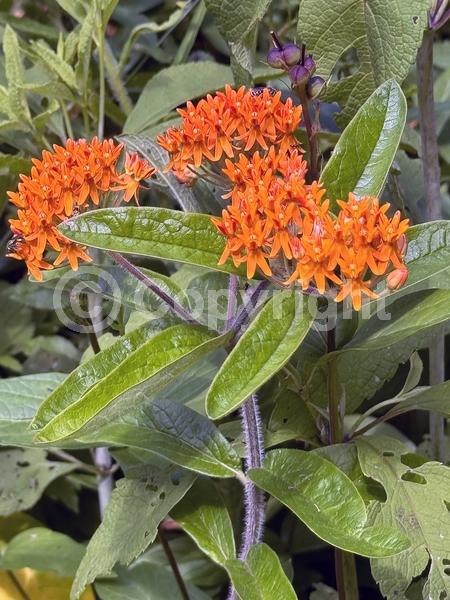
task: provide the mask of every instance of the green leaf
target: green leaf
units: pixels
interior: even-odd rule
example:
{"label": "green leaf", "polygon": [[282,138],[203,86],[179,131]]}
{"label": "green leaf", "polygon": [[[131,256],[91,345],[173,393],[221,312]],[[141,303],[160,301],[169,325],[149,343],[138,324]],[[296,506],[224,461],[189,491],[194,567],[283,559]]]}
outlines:
{"label": "green leaf", "polygon": [[77,599],[86,586],[100,576],[110,575],[116,563],[127,565],[140,555],[155,538],[157,534],[157,527],[177,502],[181,499],[191,486],[196,476],[192,474],[167,463],[159,468],[153,465],[137,467],[133,477],[126,477],[118,481],[105,512],[102,522],[88,544],[85,555],[79,567],[73,585],[71,595],[72,600]]}
{"label": "green leaf", "polygon": [[215,485],[211,480],[198,479],[190,490],[171,512],[171,515],[193,539],[202,551],[218,564],[225,566],[226,560],[235,558],[235,546],[233,528],[230,516],[224,502]]}
{"label": "green leaf", "polygon": [[315,304],[303,301],[303,296],[290,290],[279,293],[271,298],[252,322],[229,355],[213,382],[207,396],[206,405],[208,415],[214,419],[221,418],[236,408],[280,370],[299,346],[313,323],[315,315]]}
{"label": "green leaf", "polygon": [[268,545],[261,543],[252,547],[245,562],[237,559],[232,559],[227,561],[226,566],[231,578],[233,585],[241,600],[272,600],[275,598],[286,600],[298,600],[289,580],[283,570],[277,555]]}
{"label": "green leaf", "polygon": [[300,398],[298,393],[288,389],[283,389],[277,395],[274,400],[274,407],[269,419],[265,433],[266,445],[274,446],[285,441],[293,439],[317,443],[317,429],[315,421],[305,402]]}
{"label": "green leaf", "polygon": [[[119,577],[109,580],[96,581],[95,589],[101,600],[183,600],[179,587],[171,571],[159,565],[152,564],[144,561],[139,561],[126,570],[122,568],[116,569]],[[210,600],[210,596],[187,581],[186,585],[190,600]]]}
{"label": "green leaf", "polygon": [[31,47],[36,56],[40,59],[48,71],[57,75],[59,79],[69,87],[75,90],[78,89],[75,72],[71,66],[60,57],[57,54],[47,43],[42,40],[31,42]]}
{"label": "green leaf", "polygon": [[[140,393],[144,389],[149,393],[154,393],[166,385],[201,357],[226,343],[229,336],[215,337],[205,329],[185,324],[179,324],[168,328],[150,338],[107,373],[84,394],[80,396],[71,404],[67,406],[67,397],[55,402],[55,396],[65,395],[65,387],[68,394],[77,393],[71,384],[67,385],[63,384],[43,406],[40,415],[49,413],[48,407],[61,411],[40,430],[36,437],[38,441],[53,442],[73,435],[88,424],[101,412],[101,416],[93,427],[97,428],[99,422],[106,423],[114,416],[142,402],[143,398]],[[101,360],[102,352],[95,357]]]}
{"label": "green leaf", "polygon": [[223,37],[229,42],[240,42],[254,27],[257,23],[261,21],[271,4],[271,0],[205,0],[206,8],[214,17],[218,28]]}
{"label": "green leaf", "polygon": [[240,470],[240,459],[231,445],[215,426],[207,418],[180,404],[157,398],[159,399],[145,401],[137,411],[117,419],[110,425],[105,425],[93,434],[82,435],[83,442],[91,442],[96,444],[133,447],[153,452],[191,470],[215,477],[234,477]]}
{"label": "green leaf", "polygon": [[388,556],[402,552],[409,544],[404,536],[391,527],[368,527],[367,514],[363,500],[351,480],[333,464],[315,453],[298,450],[281,449],[269,452],[264,461],[262,468],[250,470],[249,477],[259,487],[268,492],[289,508],[320,538],[335,546],[351,552],[365,556]]}
{"label": "green leaf", "polygon": [[57,373],[29,375],[0,379],[0,445],[11,446],[31,446],[34,433],[29,427],[32,420],[40,404],[63,380],[65,375]]}
{"label": "green leaf", "polygon": [[88,13],[83,21],[79,32],[77,48],[77,52],[78,58],[75,73],[78,84],[82,92],[86,94],[87,90],[86,88],[90,70],[92,45],[96,22],[96,5],[94,1],[90,7]]}
{"label": "green leaf", "polygon": [[52,41],[58,41],[58,32],[54,26],[46,25],[35,20],[24,17],[17,17],[6,12],[0,12],[0,23],[11,26],[14,30],[22,32],[32,36],[42,37]]}
{"label": "green leaf", "polygon": [[418,387],[406,393],[402,394],[398,397],[399,403],[385,413],[386,420],[412,410],[420,410],[431,411],[440,414],[446,418],[450,418],[450,381],[448,381],[429,387]]}
{"label": "green leaf", "polygon": [[14,570],[28,567],[38,571],[51,571],[63,577],[74,577],[85,551],[85,547],[64,534],[41,527],[34,527],[18,534],[9,543],[2,556],[1,565],[2,569]]}
{"label": "green leaf", "polygon": [[363,401],[369,398],[389,379],[396,373],[399,364],[408,360],[413,352],[426,346],[433,332],[433,328],[448,319],[448,307],[450,300],[450,290],[426,290],[397,300],[386,309],[387,313],[376,314],[362,324],[353,339],[341,349],[336,352],[325,355],[318,360],[303,391],[303,396],[306,401],[319,406],[326,406],[328,397],[327,384],[329,361],[336,360],[337,384],[345,395],[346,409],[347,413],[354,412]]}
{"label": "green leaf", "polygon": [[427,11],[430,7],[428,0],[411,0],[407,2],[403,0],[301,0],[298,24],[298,37],[306,44],[308,52],[312,53],[317,62],[317,72],[326,79],[330,76],[335,66],[344,54],[351,49],[356,49],[359,62],[359,69],[347,77],[329,84],[325,99],[336,100],[343,109],[338,122],[343,123],[348,121],[376,88],[385,81],[392,78],[400,82],[406,77],[415,58],[417,50],[421,43],[423,32],[427,26]]}
{"label": "green leaf", "polygon": [[81,23],[82,23],[86,16],[85,6],[82,0],[56,0],[63,10],[67,12],[70,15],[76,20]]}
{"label": "green leaf", "polygon": [[66,237],[84,244],[107,250],[150,256],[195,265],[229,273],[245,274],[242,268],[237,269],[229,262],[223,265],[217,264],[225,246],[225,238],[217,232],[208,215],[191,213],[187,214],[169,209],[149,207],[118,207],[120,208],[101,209],[87,213],[66,221],[58,227]]}
{"label": "green leaf", "polygon": [[327,189],[327,195],[332,202],[332,208],[337,209],[336,199],[346,200],[350,191],[359,196],[369,195],[379,196],[382,190],[401,138],[406,119],[406,100],[400,86],[393,80],[389,80],[381,85],[360,108],[341,136],[321,176],[321,181]]}
{"label": "green leaf", "polygon": [[22,62],[21,60],[19,43],[17,35],[11,27],[7,25],[4,31],[3,38],[3,49],[5,61],[5,71],[8,84],[8,96],[10,112],[8,116],[18,120],[30,121],[31,117],[23,89],[24,77]]}
{"label": "green leaf", "polygon": [[431,559],[431,564],[422,593],[424,599],[438,599],[450,595],[450,578],[447,567],[450,563],[450,548],[448,544],[450,533],[450,514],[448,508],[450,484],[450,468],[435,462],[427,462],[417,467],[408,466],[407,451],[402,443],[391,438],[379,438],[367,437],[357,441],[358,454],[363,472],[383,485],[387,495],[387,502],[374,504],[371,514],[371,521],[374,527],[393,526],[402,530],[410,539],[411,545],[402,555],[371,561],[373,576],[378,583],[382,594],[389,600],[404,597],[407,589],[412,581],[424,573]]}
{"label": "green leaf", "polygon": [[158,72],[145,86],[134,108],[128,117],[123,130],[125,134],[136,133],[144,133],[150,127],[166,116],[167,113],[191,99],[197,98],[222,88],[227,84],[232,84],[233,80],[230,68],[213,62],[203,61],[205,62],[190,63],[169,67]]}
{"label": "green leaf", "polygon": [[27,510],[35,505],[42,495],[46,488],[53,480],[74,470],[76,465],[46,460],[46,451],[39,449],[0,449],[0,469],[2,473],[2,481],[0,493],[0,515],[7,516],[19,511]]}

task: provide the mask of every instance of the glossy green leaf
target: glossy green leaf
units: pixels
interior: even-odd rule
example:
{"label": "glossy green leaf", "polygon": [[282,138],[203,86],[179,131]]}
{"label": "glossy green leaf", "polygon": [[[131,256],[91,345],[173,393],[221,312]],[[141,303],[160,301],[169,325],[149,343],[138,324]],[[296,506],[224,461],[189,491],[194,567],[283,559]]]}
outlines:
{"label": "glossy green leaf", "polygon": [[337,209],[336,200],[346,200],[349,192],[353,192],[358,196],[370,195],[379,196],[382,190],[401,138],[406,119],[406,100],[400,86],[392,79],[381,85],[360,108],[341,136],[321,176],[321,181],[327,189],[327,195],[333,203],[332,208]]}
{"label": "glossy green leaf", "polygon": [[385,81],[392,78],[400,82],[406,77],[415,58],[417,50],[421,43],[424,30],[427,26],[427,11],[431,6],[427,0],[338,0],[301,0],[298,24],[298,36],[315,58],[317,63],[317,73],[327,79],[343,55],[351,49],[356,49],[358,68],[348,76],[329,83],[326,95],[327,100],[337,101],[343,110],[338,120],[340,124],[347,122],[376,88]]}
{"label": "glossy green leaf", "polygon": [[0,445],[7,446],[24,446],[32,445],[32,439],[34,435],[29,426],[40,404],[63,380],[65,375],[57,373],[44,373],[46,374],[27,375],[19,377],[13,377],[0,380]]}
{"label": "glossy green leaf", "polygon": [[172,110],[188,101],[205,95],[210,92],[223,88],[227,84],[232,84],[232,74],[229,67],[208,61],[203,62],[189,63],[169,67],[158,72],[145,86],[134,108],[130,114],[124,126],[124,133],[144,133],[151,126],[163,118]]}
{"label": "glossy green leaf", "polygon": [[0,492],[0,515],[7,516],[19,511],[27,510],[35,505],[42,495],[49,484],[57,478],[74,470],[77,465],[47,460],[45,451],[40,449],[26,449],[12,448],[0,450],[0,471],[2,475],[2,480]]}
{"label": "glossy green leaf", "polygon": [[391,527],[368,527],[367,514],[363,500],[351,480],[333,464],[315,453],[283,449],[269,452],[260,469],[252,469],[248,475],[256,485],[268,492],[293,511],[317,536],[331,544],[348,551],[365,556],[376,556],[380,557],[398,554],[410,545],[402,534]]}
{"label": "glossy green leaf", "polygon": [[[386,437],[366,437],[357,441],[358,454],[363,472],[383,485],[388,499],[383,503],[376,503],[372,508],[370,517],[374,527],[392,526],[401,529],[411,541],[410,547],[401,555],[371,561],[373,576],[378,583],[382,594],[389,600],[405,597],[405,593],[413,580],[426,573],[426,579],[422,590],[423,598],[437,599],[444,598],[450,594],[450,576],[448,572],[450,561],[450,548],[448,544],[450,533],[450,513],[448,506],[450,495],[450,468],[436,462],[419,462],[419,466],[414,467],[408,466],[408,451],[400,441]],[[431,566],[427,571],[431,558]]]}
{"label": "glossy green leaf", "polygon": [[[226,343],[227,336],[215,337],[205,329],[197,328],[184,324],[180,324],[168,328],[150,338],[106,374],[83,395],[77,395],[77,399],[69,406],[65,397],[59,402],[55,401],[55,394],[64,395],[64,383],[41,409],[40,414],[48,415],[50,405],[61,411],[40,430],[36,437],[38,441],[51,442],[71,436],[84,427],[102,411],[101,421],[107,423],[112,417],[142,402],[142,398],[139,392],[144,389],[149,393],[154,393],[166,385],[201,357]],[[73,394],[73,388],[69,385],[68,392]]]}
{"label": "glossy green leaf", "polygon": [[214,419],[220,418],[232,411],[280,370],[299,346],[314,321],[315,313],[315,304],[305,301],[303,296],[289,290],[279,293],[270,299],[252,322],[229,355],[213,382],[207,396],[206,405],[209,416]]}
{"label": "glossy green leaf", "polygon": [[2,569],[14,570],[28,567],[38,571],[52,571],[64,577],[74,577],[85,551],[85,547],[64,534],[41,527],[35,527],[22,532],[15,536],[6,548],[1,561]]}
{"label": "glossy green leaf", "polygon": [[94,426],[94,433],[81,436],[83,442],[89,441],[98,445],[123,446],[147,450],[159,455],[191,470],[215,477],[234,477],[241,467],[239,457],[229,442],[207,418],[180,404],[161,399],[145,401],[142,393],[140,400],[144,404],[137,411],[116,419],[109,425],[105,424],[97,431]]}
{"label": "glossy green leaf", "polygon": [[388,380],[394,375],[400,363],[406,362],[414,351],[426,347],[432,335],[434,327],[448,320],[449,316],[450,290],[427,290],[398,299],[379,316],[376,314],[363,323],[352,340],[337,352],[325,355],[318,360],[303,390],[304,400],[320,406],[326,406],[328,397],[327,386],[328,367],[331,360],[336,360],[338,384],[345,393],[347,413],[354,412],[363,401],[369,398]]}
{"label": "glossy green leaf", "polygon": [[261,543],[252,547],[245,561],[234,559],[227,561],[226,566],[236,592],[241,600],[271,600],[278,598],[285,600],[297,600],[296,595],[289,580],[283,570],[277,555],[268,545]]}
{"label": "glossy green leaf", "polygon": [[89,542],[74,581],[71,594],[71,600],[77,599],[86,586],[98,577],[110,575],[116,563],[127,565],[140,555],[155,538],[157,534],[157,527],[176,503],[181,499],[191,486],[195,478],[193,474],[167,463],[160,468],[150,465],[135,468],[133,474],[118,481],[106,510],[101,524]]}
{"label": "glossy green leaf", "polygon": [[229,261],[223,265],[217,265],[225,246],[225,238],[217,232],[208,215],[190,213],[188,214],[168,209],[149,207],[120,207],[111,209],[102,209],[90,212],[67,221],[58,228],[68,238],[86,245],[119,252],[136,254],[191,264],[229,273],[244,274],[243,268],[236,269]]}
{"label": "glossy green leaf", "polygon": [[233,527],[230,516],[224,502],[215,485],[211,480],[198,479],[183,499],[171,510],[171,515],[192,538],[203,552],[220,565],[225,566],[226,560],[235,558],[235,547]]}

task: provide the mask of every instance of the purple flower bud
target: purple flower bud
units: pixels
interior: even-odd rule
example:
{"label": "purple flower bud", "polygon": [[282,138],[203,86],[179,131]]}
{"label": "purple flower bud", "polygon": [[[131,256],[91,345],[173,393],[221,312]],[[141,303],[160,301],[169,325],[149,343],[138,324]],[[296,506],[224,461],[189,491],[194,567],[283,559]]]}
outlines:
{"label": "purple flower bud", "polygon": [[293,43],[288,43],[282,46],[282,50],[283,56],[285,63],[289,66],[293,66],[299,63],[301,59],[302,53],[301,49],[297,45]]}
{"label": "purple flower bud", "polygon": [[307,87],[307,94],[310,99],[313,99],[319,96],[326,84],[326,81],[322,77],[318,76],[314,76],[310,78]]}
{"label": "purple flower bud", "polygon": [[309,55],[305,57],[303,65],[306,69],[307,68],[311,75],[314,74],[314,73],[316,69],[316,65],[312,55]]}
{"label": "purple flower bud", "polygon": [[273,48],[269,50],[267,57],[267,61],[270,66],[274,68],[279,68],[284,69],[286,66],[284,59],[282,50],[277,48]]}
{"label": "purple flower bud", "polygon": [[295,85],[304,85],[308,83],[310,76],[309,70],[302,65],[296,65],[289,69],[289,76],[294,86]]}

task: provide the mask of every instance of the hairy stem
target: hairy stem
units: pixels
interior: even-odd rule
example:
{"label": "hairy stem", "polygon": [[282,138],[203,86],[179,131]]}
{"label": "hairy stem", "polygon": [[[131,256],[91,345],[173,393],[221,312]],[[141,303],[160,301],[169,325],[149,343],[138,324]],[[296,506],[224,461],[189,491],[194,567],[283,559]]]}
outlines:
{"label": "hairy stem", "polygon": [[297,85],[295,89],[302,105],[302,115],[305,125],[308,140],[309,160],[309,170],[308,175],[310,180],[314,181],[318,179],[318,149],[317,132],[311,120],[309,109],[310,102],[307,95],[305,85]]}
{"label": "hairy stem", "polygon": [[161,523],[158,527],[158,537],[161,544],[165,553],[173,573],[183,600],[190,600],[189,594],[187,590],[186,585],[179,570],[177,562],[166,536],[166,535]]}
{"label": "hairy stem", "polygon": [[239,281],[238,277],[234,275],[230,275],[229,281],[228,296],[227,311],[224,331],[228,331],[230,329],[230,325],[236,312],[237,306],[237,293]]}
{"label": "hairy stem", "polygon": [[120,253],[111,251],[109,253],[117,264],[141,282],[166,304],[172,311],[172,312],[185,321],[193,324],[201,325],[201,323],[190,314],[183,306],[161,289],[157,283],[145,274],[137,267],[127,259]]}
{"label": "hairy stem", "polygon": [[[359,595],[355,561],[354,555],[337,548],[335,548],[335,566],[336,582],[339,600],[359,600]],[[330,360],[328,368],[328,405],[330,436],[330,444],[337,444],[343,441],[343,422],[341,411],[341,391],[339,388],[337,376],[337,366],[335,360]],[[334,352],[336,349],[336,331],[334,326],[329,323],[330,328],[327,333],[327,348],[328,352]]]}
{"label": "hairy stem", "polygon": [[256,305],[258,300],[262,294],[270,285],[268,281],[264,280],[250,289],[245,302],[243,306],[239,309],[234,318],[229,321],[229,330],[239,331],[239,330],[250,315]]}
{"label": "hairy stem", "polygon": [[[423,168],[428,219],[433,220],[442,218],[442,205],[440,189],[440,176],[439,153],[434,105],[433,81],[433,31],[425,31],[422,44],[418,51],[416,64],[417,68],[418,102],[419,110]],[[443,382],[445,378],[445,335],[442,328],[434,335],[429,348],[430,370],[430,386]],[[444,417],[430,413],[430,434],[433,457],[441,461],[445,461],[445,422]]]}
{"label": "hairy stem", "polygon": [[133,108],[133,104],[129,96],[126,88],[121,78],[118,64],[111,48],[109,44],[105,40],[105,68],[109,86],[123,113],[128,116]]}

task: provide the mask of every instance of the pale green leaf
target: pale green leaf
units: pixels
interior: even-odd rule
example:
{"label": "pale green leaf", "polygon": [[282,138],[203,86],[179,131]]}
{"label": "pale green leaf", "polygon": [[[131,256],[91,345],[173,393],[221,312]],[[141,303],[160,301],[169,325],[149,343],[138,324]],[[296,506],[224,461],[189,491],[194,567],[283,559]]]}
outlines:
{"label": "pale green leaf", "polygon": [[207,412],[212,419],[221,418],[236,408],[280,370],[299,346],[306,335],[315,318],[315,303],[305,302],[303,296],[289,290],[275,295],[266,304],[239,340],[213,381],[206,400]]}
{"label": "pale green leaf", "polygon": [[431,411],[440,414],[446,418],[450,418],[450,381],[448,381],[429,387],[418,387],[406,393],[402,393],[398,398],[399,402],[390,409],[385,415],[386,420],[412,410],[418,410]]}
{"label": "pale green leaf", "polygon": [[203,552],[220,565],[225,566],[226,560],[235,558],[235,549],[234,534],[231,519],[223,499],[212,480],[198,479],[188,493],[171,511],[171,515],[192,538]]}
{"label": "pale green leaf", "polygon": [[312,53],[317,63],[317,73],[327,79],[340,59],[351,48],[356,50],[359,63],[357,71],[338,81],[329,84],[326,98],[337,101],[343,109],[339,122],[347,122],[376,88],[385,81],[392,78],[400,82],[406,77],[415,58],[417,50],[421,43],[424,30],[427,26],[427,11],[430,7],[430,0],[336,0],[302,0],[299,11],[298,30],[299,39],[306,44],[308,52]]}
{"label": "pale green leaf", "polygon": [[263,463],[262,468],[250,470],[249,476],[254,483],[272,495],[289,508],[320,538],[337,547],[365,556],[389,556],[403,551],[409,545],[404,535],[390,527],[369,527],[367,521],[367,514],[363,500],[352,481],[332,463],[315,453],[298,450],[281,449],[269,452]]}
{"label": "pale green leaf", "polygon": [[5,63],[5,72],[8,85],[8,92],[10,112],[6,113],[13,119],[29,121],[31,117],[23,89],[24,77],[23,67],[20,54],[19,40],[14,30],[7,24],[3,36],[3,48]]}
{"label": "pale green leaf", "polygon": [[240,42],[254,27],[257,23],[261,21],[271,4],[271,0],[205,0],[206,8],[214,17],[218,28],[223,37],[229,42]]}
{"label": "pale green leaf", "polygon": [[86,89],[90,66],[92,58],[91,53],[92,49],[93,37],[95,31],[96,17],[96,9],[95,2],[92,2],[86,17],[83,21],[80,29],[78,37],[77,52],[78,58],[75,70],[75,74],[79,87],[83,93],[87,91]]}
{"label": "pale green leaf", "polygon": [[134,108],[130,114],[124,126],[124,133],[144,133],[149,127],[165,117],[167,113],[189,100],[200,97],[222,88],[227,84],[233,84],[232,74],[230,68],[216,63],[207,62],[190,63],[169,67],[158,72],[145,86]]}
{"label": "pale green leaf", "polygon": [[229,273],[244,274],[243,268],[236,269],[230,261],[223,265],[217,265],[225,246],[225,238],[219,234],[208,215],[191,213],[187,214],[169,209],[149,207],[118,207],[120,208],[101,209],[87,213],[66,221],[60,227],[61,232],[68,238],[93,247],[125,253],[131,253],[196,265]]}
{"label": "pale green leaf", "polygon": [[88,584],[94,581],[97,577],[110,575],[116,563],[127,565],[141,554],[156,537],[158,526],[175,504],[181,499],[191,486],[196,476],[168,463],[159,468],[155,466],[142,466],[135,469],[133,477],[126,477],[118,481],[106,510],[101,524],[89,542],[86,552],[77,572],[72,588],[71,600],[77,599]]}
{"label": "pale green leaf", "polygon": [[285,600],[297,600],[296,595],[289,580],[283,570],[278,556],[268,545],[261,543],[251,548],[245,561],[234,559],[227,561],[226,566],[237,594],[241,600],[271,600],[278,598]]}
{"label": "pale green leaf", "polygon": [[39,571],[52,572],[64,577],[74,577],[85,551],[85,547],[64,534],[41,527],[35,527],[22,532],[17,535],[11,540],[6,548],[1,560],[2,569],[14,570],[26,567]]}
{"label": "pale green leaf", "polygon": [[85,4],[82,0],[56,0],[63,10],[67,12],[70,15],[76,20],[81,23],[82,23],[86,15],[86,11]]}
{"label": "pale green leaf", "polygon": [[401,459],[406,453],[404,445],[400,442],[391,438],[377,438],[369,437],[357,441],[358,453],[363,472],[383,485],[388,499],[383,503],[376,503],[372,508],[370,517],[374,527],[391,526],[401,530],[411,540],[411,546],[400,555],[371,561],[372,572],[384,597],[391,600],[403,597],[412,580],[422,575],[431,560],[430,568],[423,590],[423,600],[444,598],[450,595],[450,576],[447,571],[450,560],[450,549],[448,542],[450,535],[450,512],[447,507],[450,500],[450,468],[435,462],[427,462],[417,467],[411,467]]}
{"label": "pale green leaf", "polygon": [[336,199],[346,200],[349,192],[353,192],[359,197],[364,195],[379,196],[382,190],[401,138],[406,118],[406,100],[400,86],[393,80],[389,80],[381,85],[362,106],[342,134],[331,157],[321,175],[321,181],[327,189],[327,196],[332,202],[332,208],[337,209]]}
{"label": "pale green leaf", "polygon": [[31,41],[31,47],[36,56],[40,59],[48,71],[58,76],[59,79],[70,88],[76,90],[78,89],[76,76],[72,67],[60,57],[56,53],[47,43],[41,40],[35,42]]}

